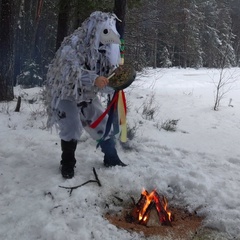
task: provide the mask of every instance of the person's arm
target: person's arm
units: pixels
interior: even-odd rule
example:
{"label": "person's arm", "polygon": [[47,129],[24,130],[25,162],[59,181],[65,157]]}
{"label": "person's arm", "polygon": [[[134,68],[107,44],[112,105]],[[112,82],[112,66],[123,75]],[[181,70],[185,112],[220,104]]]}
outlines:
{"label": "person's arm", "polygon": [[86,69],[82,69],[82,73],[81,77],[82,85],[87,87],[91,87],[95,85],[95,79],[99,76],[94,72],[96,71],[91,71]]}
{"label": "person's arm", "polygon": [[82,73],[81,82],[82,80],[82,85],[88,87],[92,86],[96,86],[100,89],[102,89],[108,85],[109,81],[107,77],[97,75],[94,71],[91,71],[83,69]]}

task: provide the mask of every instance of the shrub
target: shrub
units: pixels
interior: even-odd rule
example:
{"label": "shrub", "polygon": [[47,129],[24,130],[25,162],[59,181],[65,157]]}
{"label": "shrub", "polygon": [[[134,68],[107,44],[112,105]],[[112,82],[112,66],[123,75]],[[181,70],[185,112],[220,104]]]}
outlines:
{"label": "shrub", "polygon": [[40,75],[40,69],[39,65],[34,62],[26,62],[24,65],[23,71],[21,73],[17,78],[17,84],[22,86],[24,88],[30,88],[38,86],[42,86],[43,80],[41,76]]}

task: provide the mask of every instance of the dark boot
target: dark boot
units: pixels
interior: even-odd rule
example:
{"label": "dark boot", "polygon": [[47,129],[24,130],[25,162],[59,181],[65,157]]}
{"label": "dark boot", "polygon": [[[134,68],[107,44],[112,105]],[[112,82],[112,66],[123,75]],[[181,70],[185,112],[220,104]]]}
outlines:
{"label": "dark boot", "polygon": [[75,156],[75,152],[77,145],[77,141],[74,140],[68,141],[61,140],[62,157],[61,164],[62,165],[61,169],[61,173],[63,177],[63,178],[67,178],[69,179],[73,177],[74,177],[74,169],[76,162]]}
{"label": "dark boot", "polygon": [[104,155],[104,166],[108,167],[115,166],[127,166],[127,165],[123,163],[120,159],[118,155],[115,147],[115,143],[113,139],[111,138],[104,141],[100,142],[100,146]]}

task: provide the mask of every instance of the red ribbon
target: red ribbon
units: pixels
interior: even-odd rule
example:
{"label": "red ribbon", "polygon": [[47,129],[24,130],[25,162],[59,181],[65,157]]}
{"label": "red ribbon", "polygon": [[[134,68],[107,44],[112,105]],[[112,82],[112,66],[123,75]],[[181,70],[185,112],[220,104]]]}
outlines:
{"label": "red ribbon", "polygon": [[110,110],[113,105],[116,105],[114,106],[115,108],[118,100],[118,96],[119,92],[116,92],[115,96],[114,97],[111,101],[107,108],[99,118],[93,122],[90,126],[92,128],[96,128],[103,119],[107,114]]}

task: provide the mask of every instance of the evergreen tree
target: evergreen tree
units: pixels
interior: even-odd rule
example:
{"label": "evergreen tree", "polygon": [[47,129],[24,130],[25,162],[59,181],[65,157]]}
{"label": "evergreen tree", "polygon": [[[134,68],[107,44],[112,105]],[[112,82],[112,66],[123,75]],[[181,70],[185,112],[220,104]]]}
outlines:
{"label": "evergreen tree", "polygon": [[240,65],[240,1],[238,0],[232,0],[230,1],[231,13],[232,25],[232,29],[234,36],[233,42],[233,46],[235,53],[236,59],[236,63],[239,67]]}
{"label": "evergreen tree", "polygon": [[187,47],[186,51],[187,51],[186,55],[188,60],[188,67],[194,67],[198,68],[203,66],[203,60],[202,56],[203,52],[201,43],[201,39],[200,24],[204,18],[202,13],[199,10],[197,3],[197,2],[198,1],[192,0],[189,7],[189,20],[187,25],[188,33],[188,38]]}
{"label": "evergreen tree", "polygon": [[219,50],[218,55],[217,54],[218,58],[217,66],[222,67],[229,67],[234,66],[236,65],[236,61],[235,54],[233,47],[233,42],[234,36],[232,32],[232,22],[230,14],[230,10],[229,1],[222,0],[218,0],[217,5],[218,3],[218,18],[219,20],[216,27],[219,33],[219,36],[220,42],[218,50]]}
{"label": "evergreen tree", "polygon": [[160,57],[160,66],[166,68],[168,68],[172,66],[172,63],[170,59],[170,55],[168,51],[167,47],[164,47],[162,53]]}
{"label": "evergreen tree", "polygon": [[201,23],[200,31],[201,33],[201,42],[203,50],[203,65],[206,67],[217,67],[217,62],[218,48],[221,42],[218,32],[217,28],[218,17],[217,12],[218,12],[216,0],[211,0],[213,1],[205,1],[200,4],[199,3],[199,8],[202,13],[204,16],[203,20]]}

